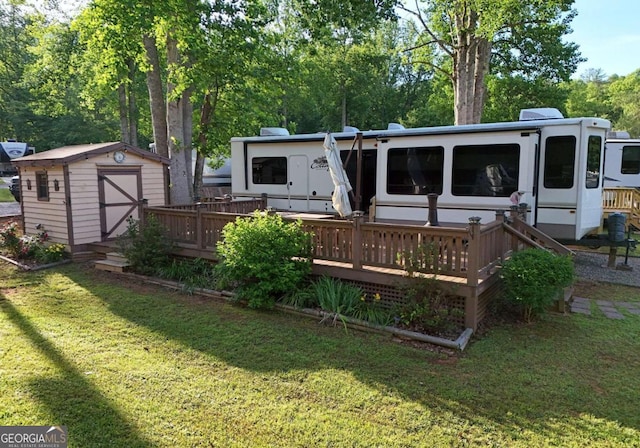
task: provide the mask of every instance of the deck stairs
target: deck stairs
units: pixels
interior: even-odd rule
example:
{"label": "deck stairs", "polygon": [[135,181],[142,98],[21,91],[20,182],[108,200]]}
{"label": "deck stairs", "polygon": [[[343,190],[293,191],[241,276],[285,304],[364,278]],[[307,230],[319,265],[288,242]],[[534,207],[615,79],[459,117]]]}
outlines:
{"label": "deck stairs", "polygon": [[505,231],[512,236],[512,247],[516,247],[520,250],[528,248],[537,248],[546,250],[561,256],[574,255],[574,252],[570,249],[541,231],[518,218],[514,217],[503,224]]}
{"label": "deck stairs", "polygon": [[94,261],[94,267],[97,269],[106,271],[111,272],[120,272],[118,273],[126,272],[129,268],[130,265],[128,261],[125,256],[117,252],[107,252],[106,255],[106,259]]}
{"label": "deck stairs", "polygon": [[605,188],[603,192],[603,211],[605,220],[611,213],[620,213],[624,214],[626,218],[625,222],[627,229],[631,226],[640,230],[640,190],[635,188],[611,187],[613,188]]}

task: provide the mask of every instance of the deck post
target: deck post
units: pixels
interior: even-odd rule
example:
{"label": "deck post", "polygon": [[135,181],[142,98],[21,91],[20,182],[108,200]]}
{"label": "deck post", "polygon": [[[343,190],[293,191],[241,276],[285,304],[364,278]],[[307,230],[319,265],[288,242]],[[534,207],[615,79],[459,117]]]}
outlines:
{"label": "deck post", "polygon": [[[513,226],[517,230],[519,230],[519,226],[517,225],[518,219],[518,215],[519,207],[516,205],[511,205],[510,208],[510,220]],[[518,251],[518,238],[514,235],[511,239],[511,251],[514,252]]]}
{"label": "deck post", "polygon": [[475,288],[478,284],[478,274],[481,255],[481,246],[480,231],[481,225],[480,223],[481,217],[470,217],[468,230],[469,232],[468,255],[467,284]]}
{"label": "deck post", "polygon": [[501,229],[501,233],[498,238],[496,242],[497,247],[497,251],[500,255],[500,261],[504,261],[505,250],[504,245],[505,241],[504,234],[505,236],[504,225],[506,219],[505,214],[505,210],[496,210],[495,215],[496,213],[496,221],[502,223]]}
{"label": "deck post", "polygon": [[468,328],[477,329],[478,311],[478,301],[477,292],[479,267],[482,256],[481,236],[480,231],[481,230],[480,217],[469,217],[469,236],[468,257],[469,259],[467,273],[467,282],[468,286],[472,287],[472,292],[465,299],[465,326]]}
{"label": "deck post", "polygon": [[268,198],[267,193],[262,193],[261,195],[261,199],[262,203],[261,206],[261,210],[266,210],[267,208]]}
{"label": "deck post", "polygon": [[148,207],[148,201],[147,199],[143,199],[139,201],[139,229],[143,229],[145,225],[146,218],[145,214]]}
{"label": "deck post", "polygon": [[364,215],[361,213],[355,212],[353,216],[352,239],[352,261],[353,269],[362,269],[362,231],[361,227],[364,220]]}

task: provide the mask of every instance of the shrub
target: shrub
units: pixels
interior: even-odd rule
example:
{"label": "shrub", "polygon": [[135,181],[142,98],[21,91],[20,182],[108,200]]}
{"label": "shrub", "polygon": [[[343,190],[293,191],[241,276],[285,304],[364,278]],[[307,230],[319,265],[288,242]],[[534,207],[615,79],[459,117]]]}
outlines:
{"label": "shrub", "polygon": [[522,311],[524,319],[528,322],[547,311],[551,305],[562,293],[563,288],[572,284],[574,277],[574,267],[571,258],[558,256],[542,249],[533,248],[517,252],[509,259],[503,263],[501,274],[505,291],[505,301],[515,305]]}
{"label": "shrub", "polygon": [[[465,313],[450,305],[449,297],[437,281],[437,275],[439,268],[440,246],[436,243],[431,242],[420,244],[414,252],[407,250],[398,255],[398,263],[402,265],[410,280],[398,287],[406,296],[406,303],[397,309],[397,319],[401,325],[415,331],[427,333],[445,333],[457,327],[455,320]],[[433,274],[428,277],[420,274],[426,274]]]}
{"label": "shrub", "polygon": [[221,262],[216,267],[216,272],[220,279],[220,287],[234,287],[239,298],[247,300],[251,308],[272,308],[277,298],[286,293],[298,289],[311,271],[311,235],[302,229],[301,221],[285,222],[281,216],[256,212],[251,218],[237,218],[235,222],[227,224],[223,230],[223,239],[217,244],[217,252]]}
{"label": "shrub", "polygon": [[64,244],[58,243],[54,243],[50,245],[43,248],[36,253],[36,261],[43,263],[54,263],[62,260],[67,257],[66,247]]}
{"label": "shrub", "polygon": [[125,232],[117,238],[117,244],[123,255],[128,259],[133,271],[145,275],[156,275],[160,269],[170,264],[173,245],[172,241],[167,237],[165,229],[154,215],[150,215],[141,229],[139,222],[131,217],[127,219],[127,228]]}
{"label": "shrub", "polygon": [[16,222],[11,222],[0,229],[0,245],[10,256],[17,257],[19,256],[21,247],[20,238],[18,235],[18,226]]}
{"label": "shrub", "polygon": [[464,315],[463,311],[450,305],[449,297],[440,285],[435,276],[431,277],[424,277],[412,276],[408,282],[398,287],[403,291],[407,302],[397,310],[397,316],[400,324],[414,331],[434,334],[445,333],[452,330],[457,326],[454,320]]}
{"label": "shrub", "polygon": [[49,235],[42,225],[37,225],[38,233],[35,235],[25,235],[19,236],[18,231],[18,227],[16,223],[11,223],[0,229],[0,247],[4,249],[9,256],[18,259],[35,261],[39,263],[51,263],[59,261],[66,257],[66,248],[64,244],[56,243],[48,245]]}

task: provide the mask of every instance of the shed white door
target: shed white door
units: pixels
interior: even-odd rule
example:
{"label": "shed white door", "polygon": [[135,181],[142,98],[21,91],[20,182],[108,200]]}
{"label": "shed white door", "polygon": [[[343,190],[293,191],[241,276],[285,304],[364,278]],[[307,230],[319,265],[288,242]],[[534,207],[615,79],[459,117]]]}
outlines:
{"label": "shed white door", "polygon": [[114,170],[104,169],[98,170],[98,179],[101,229],[102,241],[117,237],[127,229],[127,218],[139,219],[139,209],[142,198],[142,185],[141,172],[139,168],[122,170]]}

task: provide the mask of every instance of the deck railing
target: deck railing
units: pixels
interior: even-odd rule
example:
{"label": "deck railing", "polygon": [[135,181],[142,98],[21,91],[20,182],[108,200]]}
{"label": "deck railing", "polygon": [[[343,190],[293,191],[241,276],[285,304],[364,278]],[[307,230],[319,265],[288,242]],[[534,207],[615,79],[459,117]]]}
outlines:
{"label": "deck railing", "polygon": [[[485,225],[474,219],[470,219],[468,226],[459,228],[432,226],[402,225],[368,222],[359,217],[351,221],[332,219],[302,219],[302,228],[313,235],[313,259],[347,263],[357,270],[367,266],[392,269],[404,269],[412,263],[413,268],[442,275],[464,278],[469,286],[475,286],[493,272],[495,267],[512,251],[521,249],[530,243],[519,240],[507,231],[502,218]],[[152,214],[167,229],[168,235],[180,248],[194,250],[214,256],[217,242],[221,240],[224,226],[242,216],[250,216],[249,204],[242,204],[244,213],[228,213],[220,211],[210,211],[209,205],[195,204],[188,210],[184,207],[144,207],[143,222]]]}
{"label": "deck railing", "polygon": [[605,188],[603,192],[603,209],[605,213],[619,212],[627,215],[628,219],[627,224],[630,224],[637,228],[640,228],[640,190],[633,188],[612,187],[614,188]]}

